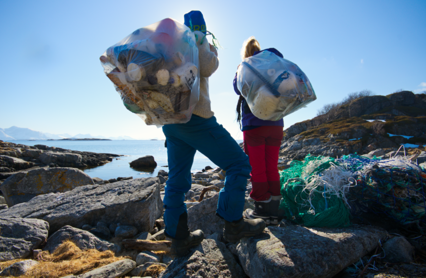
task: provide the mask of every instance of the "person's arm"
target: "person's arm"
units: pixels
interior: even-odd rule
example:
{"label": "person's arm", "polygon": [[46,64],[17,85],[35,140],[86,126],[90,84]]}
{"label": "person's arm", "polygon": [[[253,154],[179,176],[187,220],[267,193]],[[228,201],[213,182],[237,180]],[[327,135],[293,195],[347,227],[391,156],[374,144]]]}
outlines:
{"label": "person's arm", "polygon": [[198,31],[195,32],[197,39],[197,46],[199,51],[199,55],[200,77],[210,77],[217,69],[219,65],[218,55],[216,49],[210,45],[206,38],[204,38],[204,34]]}
{"label": "person's arm", "polygon": [[237,74],[235,74],[235,79],[234,77],[233,84],[234,90],[237,95],[241,95],[241,93],[238,88],[237,85]]}
{"label": "person's arm", "polygon": [[[203,48],[203,51],[201,51],[199,56],[200,62],[200,76],[203,77],[210,77],[217,69],[219,65],[219,60],[217,56],[217,52],[215,48],[213,46],[214,52],[209,49],[208,50]],[[203,43],[208,43],[207,41]]]}

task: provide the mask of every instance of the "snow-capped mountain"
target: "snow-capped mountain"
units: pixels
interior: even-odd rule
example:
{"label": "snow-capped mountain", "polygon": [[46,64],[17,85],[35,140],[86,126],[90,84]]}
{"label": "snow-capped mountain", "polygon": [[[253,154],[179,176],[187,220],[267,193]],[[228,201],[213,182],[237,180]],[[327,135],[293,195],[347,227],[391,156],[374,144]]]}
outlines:
{"label": "snow-capped mountain", "polygon": [[62,134],[56,135],[58,134],[45,133],[33,130],[27,128],[23,128],[12,126],[13,127],[2,129],[4,128],[0,128],[0,140],[6,141],[17,140],[41,140],[54,139],[73,138],[77,139],[90,138],[108,139],[117,140],[136,140],[128,136],[121,136],[117,137],[109,138],[102,136],[93,136],[89,134],[78,134],[74,136],[67,134]]}
{"label": "snow-capped mountain", "polygon": [[4,129],[2,129],[4,134],[5,135],[6,135],[5,139],[3,139],[3,135],[0,139],[5,140],[25,140],[36,139],[40,140],[53,139],[58,139],[56,138],[51,138],[47,137],[44,133],[26,128],[22,128],[14,126],[12,126],[12,127]]}

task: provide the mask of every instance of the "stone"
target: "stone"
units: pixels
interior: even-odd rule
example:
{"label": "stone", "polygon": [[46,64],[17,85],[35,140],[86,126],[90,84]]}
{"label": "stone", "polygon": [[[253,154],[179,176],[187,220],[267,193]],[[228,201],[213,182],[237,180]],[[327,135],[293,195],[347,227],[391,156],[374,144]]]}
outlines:
{"label": "stone", "polygon": [[83,160],[82,155],[73,153],[50,152],[44,152],[39,156],[39,160],[46,165],[52,164],[52,163],[61,167],[83,167],[87,166],[81,161]]}
{"label": "stone", "polygon": [[40,158],[39,157],[43,152],[43,150],[35,149],[26,149],[21,153],[22,157],[28,157],[36,159]]}
{"label": "stone", "polygon": [[384,253],[385,257],[383,259],[384,261],[392,263],[411,263],[414,259],[414,255],[415,251],[413,246],[409,243],[405,237],[401,236],[397,236],[390,239],[385,242],[383,246]]}
{"label": "stone", "polygon": [[82,225],[81,229],[88,231],[90,231],[93,227],[92,226],[88,224],[83,224],[85,225]]}
{"label": "stone", "polygon": [[34,166],[35,164],[32,162],[28,162],[22,159],[16,157],[4,155],[0,155],[0,166],[14,169],[19,170],[27,169]]}
{"label": "stone", "polygon": [[81,228],[85,223],[94,226],[99,221],[103,221],[109,225],[112,223],[119,223],[122,225],[131,225],[137,228],[139,232],[151,230],[155,222],[163,213],[163,204],[160,197],[158,179],[156,178],[142,178],[101,185],[90,185],[80,186],[72,190],[61,193],[50,193],[37,196],[25,203],[21,203],[0,212],[0,217],[15,217],[36,218],[48,221],[50,225],[50,232],[53,233],[66,225]]}
{"label": "stone", "polygon": [[106,240],[110,240],[112,236],[111,237],[111,233],[108,227],[99,225],[96,226],[88,231],[101,239]]}
{"label": "stone", "polygon": [[80,275],[74,276],[71,277],[85,278],[106,277],[123,277],[130,272],[136,267],[136,262],[130,259],[122,259],[124,260],[117,261],[107,265],[97,268],[93,270]]}
{"label": "stone", "polygon": [[209,174],[202,172],[198,172],[194,174],[194,177],[197,179],[203,179],[210,178]]}
{"label": "stone", "polygon": [[0,272],[0,276],[18,276],[25,275],[25,273],[40,262],[33,260],[29,259],[31,260],[26,260],[17,262],[7,267],[2,271]]}
{"label": "stone", "polygon": [[130,167],[137,169],[144,168],[155,168],[157,165],[156,161],[155,161],[153,156],[148,155],[143,157],[142,157],[130,162]]}
{"label": "stone", "polygon": [[216,186],[220,189],[224,187],[224,181],[220,180],[213,180],[209,183],[212,183],[210,184]]}
{"label": "stone", "polygon": [[[146,263],[138,266],[132,270],[129,274],[133,277],[138,276],[138,277],[145,276],[145,274],[149,268],[164,268],[164,270],[167,266],[166,264],[157,262],[148,262]],[[151,277],[150,275],[149,277]]]}
{"label": "stone", "polygon": [[136,239],[146,240],[150,240],[151,238],[151,234],[149,232],[145,231],[146,232],[143,232],[138,235],[137,235]]}
{"label": "stone", "polygon": [[140,253],[139,253],[136,258],[136,265],[142,265],[148,262],[159,262],[160,260],[158,256],[154,253],[149,251],[144,251]]}
{"label": "stone", "polygon": [[159,180],[161,184],[162,184],[166,183],[167,179],[163,176],[162,175],[158,175]]}
{"label": "stone", "polygon": [[9,207],[11,207],[22,202],[26,202],[38,195],[54,192],[63,192],[68,191],[83,185],[94,184],[92,179],[85,173],[79,169],[71,168],[50,168],[46,167],[33,170],[18,172],[7,179],[2,183],[0,187],[7,203]]}
{"label": "stone", "polygon": [[95,178],[92,178],[93,182],[97,184],[103,184],[103,179],[97,177],[93,177]]}
{"label": "stone", "polygon": [[206,199],[196,203],[188,209],[188,226],[191,231],[199,229],[202,229],[206,237],[214,233],[222,233],[224,226],[224,220],[216,215],[217,204],[219,195],[217,192],[213,197]]}
{"label": "stone", "polygon": [[261,235],[241,239],[237,249],[238,256],[244,270],[247,275],[258,278],[267,277],[332,277],[376,248],[380,240],[387,237],[387,232],[382,229],[370,226],[356,226],[345,228],[308,228],[295,225],[283,227],[268,226]]}
{"label": "stone", "polygon": [[49,225],[46,221],[37,219],[27,218],[20,218],[16,217],[10,218],[4,217],[0,217],[0,261],[5,261],[9,260],[26,258],[31,255],[33,249],[37,249],[43,243],[48,239]]}
{"label": "stone", "polygon": [[130,238],[136,235],[138,232],[137,228],[133,226],[125,225],[121,225],[117,227],[115,231],[115,237],[126,238]]}
{"label": "stone", "polygon": [[[234,277],[232,278],[246,277],[244,272],[230,251],[226,247],[224,243],[216,241],[212,239],[206,239],[196,248],[192,249],[188,255],[183,257],[176,257],[170,264],[165,271],[160,274],[159,278],[172,278],[195,277]],[[257,277],[251,275],[249,277]]]}
{"label": "stone", "polygon": [[118,247],[115,245],[105,240],[100,239],[91,233],[87,231],[83,230],[67,225],[66,225],[51,235],[48,239],[46,245],[43,249],[44,251],[48,251],[51,253],[65,241],[69,240],[76,244],[81,250],[95,249],[99,251],[111,250],[116,252]]}
{"label": "stone", "polygon": [[158,176],[168,177],[168,172],[167,172],[164,170],[159,170],[158,172]]}

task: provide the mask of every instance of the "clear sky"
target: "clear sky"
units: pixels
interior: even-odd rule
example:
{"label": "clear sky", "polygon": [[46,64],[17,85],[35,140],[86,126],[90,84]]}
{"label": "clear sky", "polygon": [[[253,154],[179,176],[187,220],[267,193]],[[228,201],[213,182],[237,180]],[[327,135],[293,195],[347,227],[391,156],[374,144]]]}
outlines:
{"label": "clear sky", "polygon": [[54,134],[90,134],[94,136],[128,136],[138,139],[164,138],[161,128],[146,125],[139,117],[125,109],[112,83],[105,75],[99,60],[104,51],[138,28],[144,27],[168,17],[183,22],[183,15],[192,10],[203,11],[208,30],[215,34],[223,48],[219,49],[220,67],[210,79],[210,93],[213,111],[219,122],[237,139],[243,138],[236,121],[235,109],[237,100],[232,84],[236,69],[240,61],[240,49],[244,40],[254,35],[259,41],[262,48],[274,47],[283,53],[285,58],[297,64],[309,78],[316,92],[317,100],[300,110],[284,118],[285,129],[295,123],[313,118],[324,105],[342,101],[350,93],[368,90],[377,95],[386,95],[402,89],[417,92],[426,91],[426,0],[371,0],[343,1],[293,0],[243,1],[237,0],[191,1],[161,0],[157,1],[63,0],[0,0],[0,52],[2,56],[0,72],[0,129],[16,126]]}

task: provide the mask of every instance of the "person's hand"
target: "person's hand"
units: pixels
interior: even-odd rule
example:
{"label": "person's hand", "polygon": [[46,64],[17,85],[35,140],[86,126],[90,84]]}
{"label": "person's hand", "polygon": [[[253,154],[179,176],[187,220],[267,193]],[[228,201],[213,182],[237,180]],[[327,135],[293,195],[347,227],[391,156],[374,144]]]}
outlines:
{"label": "person's hand", "polygon": [[216,56],[218,56],[218,54],[217,50],[214,46],[209,43],[210,49],[211,52],[215,53]]}

